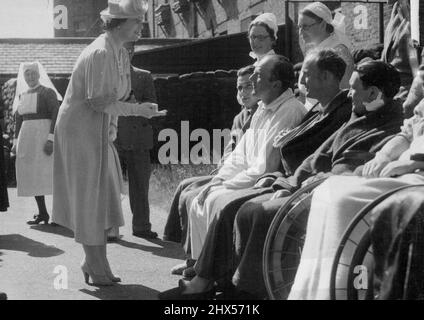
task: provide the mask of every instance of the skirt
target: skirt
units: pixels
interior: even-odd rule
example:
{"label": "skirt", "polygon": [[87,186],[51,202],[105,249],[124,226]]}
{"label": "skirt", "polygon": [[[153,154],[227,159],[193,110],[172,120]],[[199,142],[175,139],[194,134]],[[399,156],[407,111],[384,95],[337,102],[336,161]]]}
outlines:
{"label": "skirt", "polygon": [[40,120],[27,120],[22,123],[17,143],[16,169],[17,185],[17,194],[22,197],[52,195],[53,173],[53,155],[47,155],[44,151],[44,147],[50,131],[51,120],[45,119]]}
{"label": "skirt", "polygon": [[113,228],[117,228],[124,225],[124,221],[121,202],[121,194],[124,194],[123,181],[121,168],[118,154],[113,142],[109,142],[108,147],[108,172],[110,181],[109,182],[109,204],[105,221],[105,230]]}

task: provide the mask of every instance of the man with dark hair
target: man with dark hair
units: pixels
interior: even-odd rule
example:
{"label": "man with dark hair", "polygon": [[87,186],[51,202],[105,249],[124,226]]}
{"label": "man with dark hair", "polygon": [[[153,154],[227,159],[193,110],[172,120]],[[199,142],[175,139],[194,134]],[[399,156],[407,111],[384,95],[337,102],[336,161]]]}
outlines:
{"label": "man with dark hair", "polygon": [[[121,160],[127,169],[127,173],[129,186],[129,197],[131,210],[133,215],[132,224],[133,235],[137,237],[152,239],[157,238],[157,233],[151,230],[149,201],[148,199],[150,175],[151,173],[150,150],[153,146],[153,130],[148,120],[143,117],[134,117],[119,117],[118,124],[118,132],[115,144]],[[133,93],[130,99],[139,103],[146,102],[157,102],[153,79],[149,71],[144,70],[131,66],[131,82]],[[134,43],[132,42],[125,45],[129,53],[131,62],[134,55]],[[109,235],[109,240],[116,240],[119,236],[118,230],[113,230]]]}
{"label": "man with dark hair", "polygon": [[[392,101],[394,93],[399,89],[399,76],[393,67],[380,61],[372,61],[359,65],[351,78],[349,96],[352,100],[352,113],[349,121],[344,124],[313,153],[303,161],[301,165],[289,176],[282,175],[274,181],[273,187],[276,192],[258,197],[247,202],[238,210],[234,224],[235,242],[235,259],[237,267],[232,281],[238,289],[260,297],[266,297],[265,286],[262,277],[262,261],[263,247],[267,231],[271,222],[279,208],[288,200],[291,193],[313,181],[335,174],[355,174],[356,168],[364,164],[367,158],[363,158],[378,151],[386,141],[399,131],[402,121],[402,109],[400,103]],[[375,73],[383,73],[375,77]],[[367,82],[360,80],[364,78]]]}
{"label": "man with dark hair", "polygon": [[[390,140],[399,132],[403,120],[401,103],[392,99],[400,87],[400,75],[394,67],[381,61],[370,61],[359,64],[350,81],[350,95],[352,99],[353,109],[352,116],[349,122],[315,152],[314,157],[302,165],[293,178],[287,185],[293,186],[303,181],[307,184],[311,181],[311,176],[320,177],[335,175],[340,176],[331,177],[315,190],[309,217],[306,239],[301,260],[294,284],[290,293],[290,299],[328,299],[328,285],[326,280],[331,268],[329,262],[332,258],[338,244],[339,237],[345,229],[349,220],[355,213],[351,212],[352,206],[342,206],[343,217],[334,215],[334,211],[345,199],[340,201],[338,195],[351,188],[350,179],[355,180],[362,172],[363,164],[370,159]],[[369,153],[368,159],[358,157],[358,153]],[[347,183],[335,186],[334,182],[345,179]],[[363,204],[363,198],[356,196],[356,200]],[[332,203],[327,203],[329,195]],[[325,230],[321,227],[325,224]]]}

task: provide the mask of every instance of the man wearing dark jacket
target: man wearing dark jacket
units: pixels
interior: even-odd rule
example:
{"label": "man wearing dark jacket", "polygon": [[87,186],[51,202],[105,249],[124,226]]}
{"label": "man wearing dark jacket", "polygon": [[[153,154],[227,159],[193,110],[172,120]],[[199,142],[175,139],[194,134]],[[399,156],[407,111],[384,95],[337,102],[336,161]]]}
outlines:
{"label": "man wearing dark jacket", "polygon": [[[115,142],[120,158],[126,166],[129,185],[129,195],[130,205],[133,216],[132,225],[133,235],[139,237],[152,239],[157,238],[157,233],[151,230],[149,202],[148,200],[150,173],[151,175],[150,150],[153,146],[153,131],[148,119],[141,117],[119,117],[117,138]],[[153,79],[149,71],[144,70],[131,66],[131,83],[134,96],[133,99],[140,103],[145,102],[157,102]],[[132,60],[134,52],[134,43],[130,43],[126,46]]]}
{"label": "man wearing dark jacket", "polygon": [[[403,116],[401,103],[393,100],[394,95],[398,92],[400,84],[399,74],[394,67],[380,61],[371,61],[360,64],[352,74],[350,95],[353,105],[351,118],[296,169],[293,175],[289,177],[280,176],[274,183],[273,187],[277,192],[258,197],[247,202],[238,210],[234,226],[235,240],[235,264],[236,268],[233,278],[233,283],[239,291],[245,291],[258,297],[266,297],[266,292],[262,274],[262,258],[264,242],[270,224],[279,208],[289,199],[289,195],[300,187],[313,181],[333,174],[354,175],[356,169],[362,165],[389,140],[399,131],[403,120]],[[359,154],[371,156],[369,158],[358,156]]]}

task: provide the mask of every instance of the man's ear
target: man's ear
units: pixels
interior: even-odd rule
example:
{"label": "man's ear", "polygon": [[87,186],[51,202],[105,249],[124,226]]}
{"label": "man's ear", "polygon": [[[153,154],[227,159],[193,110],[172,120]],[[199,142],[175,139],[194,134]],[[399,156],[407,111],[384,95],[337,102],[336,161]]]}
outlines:
{"label": "man's ear", "polygon": [[332,78],[330,77],[332,76],[328,70],[324,70],[324,71],[319,73],[318,76],[320,80],[325,81],[327,81]]}
{"label": "man's ear", "polygon": [[283,86],[283,84],[281,80],[277,80],[275,82],[274,80],[272,87],[273,85],[274,90],[275,89],[281,90],[281,89]]}
{"label": "man's ear", "polygon": [[374,86],[371,86],[369,89],[369,100],[372,101],[376,100],[379,95],[381,91],[378,87]]}

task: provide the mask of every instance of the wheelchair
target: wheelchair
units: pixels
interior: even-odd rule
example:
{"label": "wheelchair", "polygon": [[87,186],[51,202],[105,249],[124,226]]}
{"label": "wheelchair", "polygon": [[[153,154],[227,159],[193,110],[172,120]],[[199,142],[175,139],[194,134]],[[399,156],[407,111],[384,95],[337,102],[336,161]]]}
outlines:
{"label": "wheelchair", "polygon": [[[289,199],[278,211],[269,228],[264,246],[263,261],[263,268],[265,284],[269,298],[273,300],[282,300],[287,299],[294,281],[299,264],[306,234],[307,223],[314,189],[326,179],[322,179],[298,190]],[[424,185],[416,185],[414,186],[405,186],[389,191],[382,195],[358,212],[345,231],[343,235],[334,259],[331,273],[330,286],[330,298],[354,300],[373,299],[372,285],[373,255],[371,246],[370,225],[370,218],[375,207],[396,193],[409,188],[424,187]],[[362,270],[368,270],[367,284],[362,283],[359,289],[355,284],[355,278]]]}
{"label": "wheelchair", "polygon": [[270,299],[275,300],[285,300],[288,296],[295,277],[300,260],[305,238],[308,216],[314,189],[326,179],[322,179],[314,182],[295,192],[288,200],[277,212],[270,226],[264,243],[263,260],[263,266],[265,285]]}

